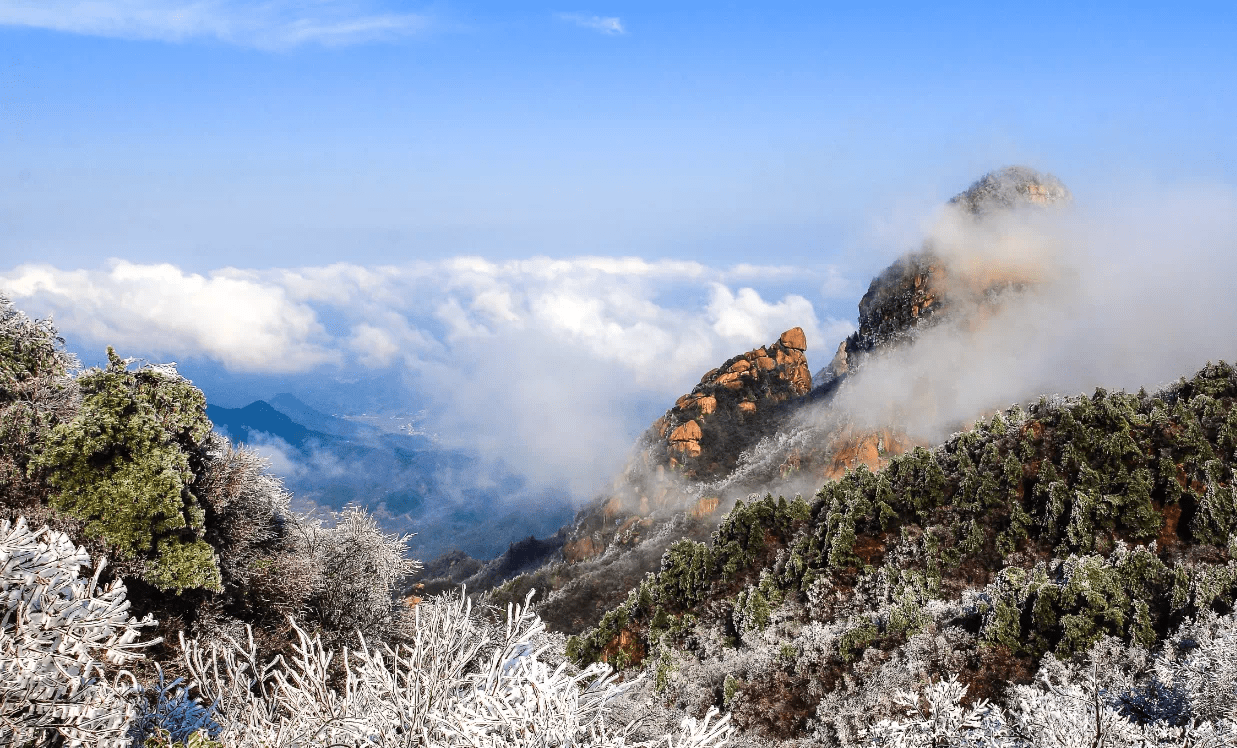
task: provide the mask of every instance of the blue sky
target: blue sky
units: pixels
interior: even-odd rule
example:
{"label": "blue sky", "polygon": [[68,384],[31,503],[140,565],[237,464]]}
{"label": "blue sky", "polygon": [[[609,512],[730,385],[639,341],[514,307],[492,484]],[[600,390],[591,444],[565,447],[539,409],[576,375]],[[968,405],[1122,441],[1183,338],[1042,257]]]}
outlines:
{"label": "blue sky", "polygon": [[[886,223],[917,215],[995,166],[1020,161],[1056,173],[1082,195],[1131,180],[1232,182],[1237,168],[1235,69],[1237,28],[1233,5],[1043,4],[627,3],[595,8],[524,3],[400,5],[350,2],[274,2],[270,13],[253,19],[241,3],[207,2],[200,18],[173,28],[176,2],[114,0],[109,18],[70,24],[77,3],[0,3],[0,21],[79,27],[81,34],[21,25],[0,25],[0,144],[0,250],[6,257],[92,267],[107,257],[170,260],[201,271],[226,264],[263,267],[351,260],[366,263],[475,254],[493,258],[619,254],[731,263],[771,256],[787,262],[863,262]],[[298,39],[288,28],[361,25],[378,17],[394,29]],[[28,6],[64,6],[54,20],[22,16]]]}
{"label": "blue sky", "polygon": [[[714,364],[799,324],[808,330],[812,368],[822,367],[855,320],[855,306],[873,273],[921,240],[939,205],[990,169],[1017,162],[1059,175],[1084,207],[1149,195],[1206,195],[1227,212],[1237,180],[1237,7],[1230,3],[609,3],[604,5],[336,0],[0,0],[0,288],[33,314],[50,314],[89,363],[111,342],[132,354],[182,361],[217,403],[236,405],[289,388],[322,407],[371,407],[375,391],[460,417],[443,427],[486,434],[494,451],[546,463],[549,476],[580,471],[581,453],[557,454],[593,418],[579,449],[614,460],[638,430]],[[492,424],[495,409],[511,416],[506,431]]]}

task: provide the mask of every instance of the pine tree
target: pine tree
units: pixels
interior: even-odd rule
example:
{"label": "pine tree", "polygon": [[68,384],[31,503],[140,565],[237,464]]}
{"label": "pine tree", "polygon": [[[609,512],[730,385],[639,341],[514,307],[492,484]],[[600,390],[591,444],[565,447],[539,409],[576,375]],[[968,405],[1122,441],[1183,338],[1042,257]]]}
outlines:
{"label": "pine tree", "polygon": [[203,393],[168,367],[146,367],[134,370],[109,347],[107,368],[87,370],[78,379],[83,402],[75,418],[52,429],[35,464],[47,473],[53,507],[84,520],[86,536],[102,539],[117,557],[145,560],[144,579],[160,589],[179,592],[189,588],[221,589],[220,576],[213,550],[202,538],[206,516],[191,488],[195,476],[191,468],[210,432]]}

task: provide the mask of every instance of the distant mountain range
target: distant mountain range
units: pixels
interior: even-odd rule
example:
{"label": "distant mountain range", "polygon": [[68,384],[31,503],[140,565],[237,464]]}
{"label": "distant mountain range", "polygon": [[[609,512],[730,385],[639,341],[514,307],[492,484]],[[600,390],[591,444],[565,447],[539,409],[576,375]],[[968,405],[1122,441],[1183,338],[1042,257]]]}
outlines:
{"label": "distant mountain range", "polygon": [[532,486],[522,475],[503,463],[488,463],[466,450],[439,447],[427,436],[384,431],[372,425],[322,413],[290,394],[282,393],[267,401],[259,400],[238,409],[207,405],[207,413],[217,431],[261,451],[272,459],[272,470],[283,479],[301,509],[338,510],[349,504],[365,505],[375,512],[390,530],[416,533],[409,546],[417,557],[432,558],[454,549],[485,560],[503,552],[511,542],[533,535],[548,535],[572,518],[573,512],[567,492]]}

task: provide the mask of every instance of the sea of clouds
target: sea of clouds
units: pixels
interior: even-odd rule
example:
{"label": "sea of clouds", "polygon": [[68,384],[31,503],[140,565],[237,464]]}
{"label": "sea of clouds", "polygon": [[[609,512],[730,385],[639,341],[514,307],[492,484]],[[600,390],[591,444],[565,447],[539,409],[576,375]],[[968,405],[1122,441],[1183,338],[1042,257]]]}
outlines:
{"label": "sea of clouds", "polygon": [[[815,269],[762,265],[715,268],[694,262],[603,257],[539,258],[496,263],[475,256],[379,267],[349,264],[279,269],[222,268],[200,275],[169,264],[140,264],[117,259],[98,269],[66,269],[30,262],[0,274],[0,289],[31,315],[51,316],[72,341],[88,345],[115,345],[122,353],[160,360],[209,359],[232,371],[294,377],[315,374],[338,380],[340,389],[368,370],[400,373],[411,401],[428,403],[432,429],[447,444],[501,459],[531,478],[587,499],[622,465],[636,435],[708,370],[732,355],[772,342],[787,328],[803,326],[813,351],[832,351],[854,325],[818,312],[822,300],[854,290],[836,267]],[[390,411],[401,411],[405,403],[390,402]]]}

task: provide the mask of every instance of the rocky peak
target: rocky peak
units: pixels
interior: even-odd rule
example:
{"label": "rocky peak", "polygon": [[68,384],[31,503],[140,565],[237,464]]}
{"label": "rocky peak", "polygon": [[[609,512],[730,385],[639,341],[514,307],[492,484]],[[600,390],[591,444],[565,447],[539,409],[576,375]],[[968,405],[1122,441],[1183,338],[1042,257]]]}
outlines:
{"label": "rocky peak", "polygon": [[[816,387],[830,387],[859,368],[864,355],[876,349],[900,344],[957,309],[963,299],[970,305],[989,302],[1007,288],[1019,288],[1027,283],[1028,279],[998,272],[972,278],[959,268],[953,268],[926,242],[921,249],[902,256],[875,278],[859,303],[858,330],[841,343],[832,361],[815,375]],[[1072,198],[1070,192],[1056,177],[1021,166],[1010,166],[988,173],[949,201],[950,205],[979,221],[998,212],[1068,203]]]}
{"label": "rocky peak", "polygon": [[978,216],[994,211],[1007,210],[1029,205],[1050,205],[1072,201],[1072,194],[1055,176],[1038,172],[1028,167],[1020,166],[1010,166],[986,174],[964,191],[950,200],[950,204],[957,206],[974,215]]}
{"label": "rocky peak", "polygon": [[686,478],[705,479],[718,477],[733,469],[740,453],[777,427],[776,415],[786,404],[806,396],[811,388],[811,378],[805,354],[807,343],[804,331],[797,327],[783,333],[776,342],[731,358],[706,374],[690,393],[683,395],[666,414],[655,422],[646,437],[650,446],[647,452],[650,462],[680,472]]}
{"label": "rocky peak", "polygon": [[[600,619],[607,601],[622,596],[658,565],[669,545],[682,537],[707,541],[731,501],[752,491],[791,495],[863,467],[874,471],[916,446],[895,422],[876,429],[855,424],[836,413],[823,412],[825,417],[797,419],[805,405],[816,403],[825,410],[840,381],[862,369],[867,355],[912,341],[918,332],[951,316],[997,305],[1011,278],[993,273],[974,278],[945,262],[927,241],[919,250],[903,256],[874,279],[859,304],[858,330],[840,343],[832,362],[817,375],[815,388],[809,375],[806,337],[800,327],[786,331],[773,343],[730,358],[708,373],[644,433],[631,460],[612,488],[578,513],[559,556],[567,563],[543,570],[531,585],[554,590],[542,606],[542,617],[561,631],[578,631]],[[1070,196],[1057,179],[1018,166],[986,174],[951,203],[979,222],[1000,209],[1061,203]],[[755,449],[762,439],[795,429],[797,437],[762,451]],[[755,456],[738,476],[733,471],[744,452]]]}

